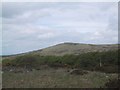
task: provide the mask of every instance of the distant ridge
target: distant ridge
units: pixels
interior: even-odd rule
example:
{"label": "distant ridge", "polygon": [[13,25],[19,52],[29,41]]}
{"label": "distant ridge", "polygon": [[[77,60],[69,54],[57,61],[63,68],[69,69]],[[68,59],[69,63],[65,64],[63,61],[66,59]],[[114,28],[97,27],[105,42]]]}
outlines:
{"label": "distant ridge", "polygon": [[21,55],[30,54],[37,54],[42,56],[51,55],[60,56],[68,54],[72,54],[76,55],[89,52],[99,52],[113,50],[118,50],[118,44],[103,44],[99,45],[91,44],[78,43],[66,42],[64,43],[56,44],[56,45],[45,48],[38,50],[28,52],[19,54],[12,55],[2,56],[5,57],[12,57]]}
{"label": "distant ridge", "polygon": [[39,50],[31,52],[29,52],[33,54],[46,55],[53,55],[60,56],[68,54],[76,54],[77,55],[82,53],[93,52],[97,52],[98,51],[99,52],[113,50],[117,50],[118,48],[118,44],[105,44],[101,45],[89,44],[79,43],[65,42],[66,43],[62,43],[52,46]]}

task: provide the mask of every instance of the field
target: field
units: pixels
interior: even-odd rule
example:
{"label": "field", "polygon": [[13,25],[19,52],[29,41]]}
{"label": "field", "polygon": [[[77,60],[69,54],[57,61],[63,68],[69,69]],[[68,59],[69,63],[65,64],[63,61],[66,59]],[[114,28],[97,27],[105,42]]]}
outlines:
{"label": "field", "polygon": [[110,80],[108,79],[112,79],[117,78],[118,75],[116,74],[107,74],[98,72],[94,72],[88,71],[88,73],[83,75],[69,74],[71,73],[67,71],[71,69],[63,68],[50,68],[48,67],[40,70],[33,70],[29,72],[24,72],[20,73],[22,72],[17,73],[11,72],[4,72],[3,75],[3,80],[2,85],[3,83],[3,88],[95,88],[104,87],[104,84]]}

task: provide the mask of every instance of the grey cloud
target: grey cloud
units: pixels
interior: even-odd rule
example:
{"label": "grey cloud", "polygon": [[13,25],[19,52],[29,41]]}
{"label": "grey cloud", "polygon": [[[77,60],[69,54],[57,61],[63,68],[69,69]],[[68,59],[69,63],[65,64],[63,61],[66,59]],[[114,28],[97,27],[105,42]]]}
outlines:
{"label": "grey cloud", "polygon": [[45,2],[3,2],[2,5],[2,17],[5,18],[13,18],[17,16],[18,15],[20,15],[26,12],[27,11],[29,11],[34,10],[32,11],[36,10],[39,10],[45,8],[54,8],[54,5],[56,8],[56,3],[51,3],[47,2],[43,3]]}
{"label": "grey cloud", "polygon": [[103,3],[3,3],[3,53],[6,54],[10,54],[23,52],[31,50],[43,48],[62,42],[68,42],[89,43],[100,44],[105,43],[116,43],[117,41],[117,29],[116,24],[117,18],[116,11],[115,13],[114,9],[118,8],[111,3],[105,3],[103,6]]}

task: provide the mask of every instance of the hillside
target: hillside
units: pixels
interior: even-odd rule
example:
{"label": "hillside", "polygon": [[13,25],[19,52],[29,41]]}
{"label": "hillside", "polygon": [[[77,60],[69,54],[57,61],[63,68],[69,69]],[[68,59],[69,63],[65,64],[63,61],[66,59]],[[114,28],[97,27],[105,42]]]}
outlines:
{"label": "hillside", "polygon": [[[3,87],[59,87],[109,87],[117,87],[118,85],[117,83],[116,85],[118,74],[118,63],[120,63],[120,61],[118,61],[118,54],[120,50],[118,50],[117,45],[94,45],[88,44],[68,43],[64,43],[46,48],[41,50],[29,52],[27,53],[10,56],[7,57],[2,60],[3,81]],[[112,80],[112,82],[110,81],[108,80]]]}
{"label": "hillside", "polygon": [[117,50],[118,49],[118,45],[116,44],[112,44],[106,45],[108,44],[104,45],[99,45],[87,44],[73,43],[60,43],[62,44],[57,44],[57,45],[46,48],[41,50],[30,52],[31,53],[36,54],[43,55],[47,56],[45,55],[55,55],[60,56],[68,54],[72,54],[76,55],[89,52],[99,52],[113,50]]}
{"label": "hillside", "polygon": [[13,55],[3,56],[3,58],[11,57],[22,56],[20,55],[31,54],[36,54],[34,55],[38,54],[36,55],[46,56],[50,55],[55,56],[53,55],[57,56],[60,56],[72,54],[77,55],[84,53],[91,52],[95,52],[110,51],[117,50],[118,48],[118,44],[103,44],[99,45],[89,44],[73,43],[62,43],[60,44],[59,44],[45,48],[38,50],[24,53]]}

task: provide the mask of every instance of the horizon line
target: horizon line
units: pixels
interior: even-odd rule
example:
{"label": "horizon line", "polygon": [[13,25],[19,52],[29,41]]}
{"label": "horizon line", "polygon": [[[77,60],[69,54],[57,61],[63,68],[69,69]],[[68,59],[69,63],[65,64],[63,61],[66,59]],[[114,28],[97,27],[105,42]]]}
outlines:
{"label": "horizon line", "polygon": [[10,54],[4,54],[0,55],[0,57],[4,57],[11,56],[19,55],[32,52],[44,49],[50,47],[62,44],[80,44],[93,45],[119,45],[120,43],[115,43],[117,44],[113,43],[115,44],[111,43],[113,44],[108,43],[104,44],[100,44],[86,43],[81,43],[73,42],[75,43],[71,42],[62,42],[64,43],[59,43],[48,46],[43,48],[31,50],[23,52],[16,53]]}

